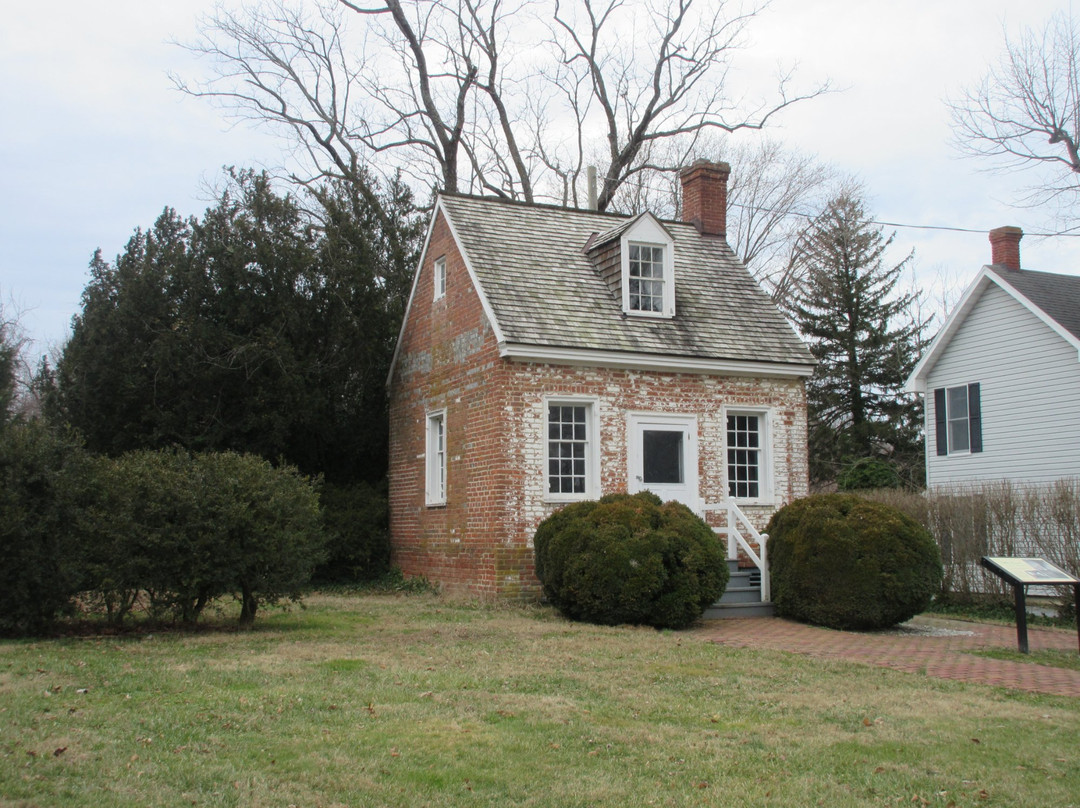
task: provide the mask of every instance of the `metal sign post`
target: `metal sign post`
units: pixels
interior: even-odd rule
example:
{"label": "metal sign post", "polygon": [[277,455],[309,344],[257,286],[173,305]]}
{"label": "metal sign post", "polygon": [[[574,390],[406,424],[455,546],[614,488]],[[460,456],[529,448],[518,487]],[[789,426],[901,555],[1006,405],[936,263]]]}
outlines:
{"label": "metal sign post", "polygon": [[1014,591],[1017,626],[1018,650],[1026,655],[1029,651],[1026,614],[1026,586],[1031,585],[1060,586],[1069,586],[1073,588],[1077,611],[1078,637],[1078,649],[1080,649],[1080,580],[1041,558],[984,557],[981,560],[981,565],[1011,585]]}

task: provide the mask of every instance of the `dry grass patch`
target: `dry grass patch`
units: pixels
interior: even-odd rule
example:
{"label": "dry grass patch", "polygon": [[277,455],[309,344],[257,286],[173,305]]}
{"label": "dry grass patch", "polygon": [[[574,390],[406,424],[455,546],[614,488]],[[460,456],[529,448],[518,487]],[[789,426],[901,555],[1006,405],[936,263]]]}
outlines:
{"label": "dry grass patch", "polygon": [[0,805],[69,806],[391,806],[860,805],[910,804],[913,798],[937,805],[1070,805],[1080,793],[1080,767],[1074,754],[1080,719],[1075,700],[1019,694],[834,661],[716,646],[691,634],[570,624],[546,609],[486,607],[425,596],[320,596],[309,597],[306,608],[270,615],[254,632],[157,636],[140,639],[88,638],[0,645]]}

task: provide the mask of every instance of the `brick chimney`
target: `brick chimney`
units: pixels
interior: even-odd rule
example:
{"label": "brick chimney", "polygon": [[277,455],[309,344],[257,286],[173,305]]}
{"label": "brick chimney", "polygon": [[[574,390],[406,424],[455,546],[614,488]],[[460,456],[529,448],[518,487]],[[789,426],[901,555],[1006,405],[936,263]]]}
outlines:
{"label": "brick chimney", "polygon": [[727,185],[731,166],[725,162],[714,163],[704,160],[698,160],[680,173],[682,188],[682,220],[692,224],[704,235],[726,236]]}
{"label": "brick chimney", "polygon": [[992,249],[992,264],[1003,266],[1011,270],[1020,270],[1021,266],[1020,261],[1019,243],[1023,236],[1022,228],[1010,226],[995,228],[989,232],[989,239]]}

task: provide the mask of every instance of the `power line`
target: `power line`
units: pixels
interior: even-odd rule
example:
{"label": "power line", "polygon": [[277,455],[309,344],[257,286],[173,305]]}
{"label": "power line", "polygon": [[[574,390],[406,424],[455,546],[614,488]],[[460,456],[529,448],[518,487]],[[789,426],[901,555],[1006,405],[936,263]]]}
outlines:
{"label": "power line", "polygon": [[[967,228],[955,226],[906,223],[871,219],[867,219],[868,223],[884,227],[931,231],[950,232],[987,235],[990,229]],[[785,216],[793,216],[811,221],[818,218],[820,214],[813,214],[796,211],[782,211],[772,208],[729,201],[729,207],[739,208],[750,211],[766,213],[778,213]],[[633,185],[645,191],[660,195],[668,193],[671,189],[667,188],[660,189],[646,182],[640,177],[628,177],[623,180],[623,184]],[[1048,238],[1067,237],[1080,238],[1080,232],[1034,232],[1024,231],[1024,235],[1037,238]]]}
{"label": "power line", "polygon": [[[918,224],[896,222],[872,219],[867,219],[868,223],[885,227],[976,234],[989,234],[989,229],[967,228],[955,226]],[[730,203],[730,207],[735,207],[749,210],[795,216],[811,220],[818,218],[818,214],[811,214],[795,211],[789,211],[785,213],[772,208],[748,205],[741,203]],[[1024,231],[1025,236],[1045,238],[1058,237],[1080,237],[1080,232],[1034,232]]]}

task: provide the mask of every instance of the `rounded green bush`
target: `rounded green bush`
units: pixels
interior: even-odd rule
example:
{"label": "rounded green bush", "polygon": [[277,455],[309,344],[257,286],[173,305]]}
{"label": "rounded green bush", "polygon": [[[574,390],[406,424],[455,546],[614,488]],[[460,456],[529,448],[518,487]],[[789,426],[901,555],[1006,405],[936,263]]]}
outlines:
{"label": "rounded green bush", "polygon": [[569,618],[607,625],[630,623],[677,629],[692,624],[723,592],[729,579],[723,548],[712,529],[684,505],[673,501],[665,504],[650,491],[633,495],[611,494],[598,500],[570,504],[541,522],[534,539],[536,573],[550,602]]}
{"label": "rounded green bush", "polygon": [[836,629],[878,629],[898,624],[924,611],[939,588],[942,577],[942,566],[938,546],[924,527],[895,508],[847,494],[822,494],[798,500],[775,512],[767,527],[773,598],[779,615]]}

